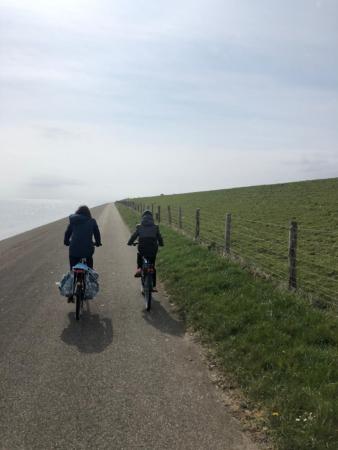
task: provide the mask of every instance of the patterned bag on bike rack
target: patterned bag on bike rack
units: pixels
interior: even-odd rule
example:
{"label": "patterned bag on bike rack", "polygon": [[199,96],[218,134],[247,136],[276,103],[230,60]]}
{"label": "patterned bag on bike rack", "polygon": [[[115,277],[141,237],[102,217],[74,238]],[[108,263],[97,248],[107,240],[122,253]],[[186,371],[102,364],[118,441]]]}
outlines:
{"label": "patterned bag on bike rack", "polygon": [[85,281],[85,299],[87,300],[92,299],[96,296],[99,291],[99,285],[98,280],[99,276],[97,272],[92,269],[88,268],[86,272]]}
{"label": "patterned bag on bike rack", "polygon": [[72,272],[68,272],[68,273],[64,275],[58,287],[61,295],[67,297],[71,296],[73,293],[74,274]]}

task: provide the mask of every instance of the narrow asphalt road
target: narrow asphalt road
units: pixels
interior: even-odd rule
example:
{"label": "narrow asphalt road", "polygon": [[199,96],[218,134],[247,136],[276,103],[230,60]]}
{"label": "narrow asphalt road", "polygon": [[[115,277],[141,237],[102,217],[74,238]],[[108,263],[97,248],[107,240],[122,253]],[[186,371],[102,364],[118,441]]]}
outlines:
{"label": "narrow asphalt road", "polygon": [[61,220],[0,242],[0,448],[4,450],[27,449],[202,449],[250,450],[256,448],[241,431],[239,425],[226,410],[209,379],[207,369],[200,356],[197,346],[185,338],[184,326],[171,312],[163,292],[157,294],[151,314],[145,313],[138,282],[132,275],[135,265],[135,249],[125,246],[129,233],[113,204],[93,209],[102,233],[103,246],[95,252],[94,263],[100,275],[101,291],[97,298],[90,303],[90,312],[85,314],[79,322],[75,322],[74,309],[58,292],[56,283],[68,269],[67,250],[63,245],[63,235],[67,220]]}

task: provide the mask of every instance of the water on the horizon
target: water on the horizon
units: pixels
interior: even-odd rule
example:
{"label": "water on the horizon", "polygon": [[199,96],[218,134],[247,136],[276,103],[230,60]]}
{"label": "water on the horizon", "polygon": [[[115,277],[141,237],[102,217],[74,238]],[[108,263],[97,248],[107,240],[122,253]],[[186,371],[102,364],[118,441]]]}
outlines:
{"label": "water on the horizon", "polygon": [[71,200],[34,199],[24,199],[4,200],[0,199],[0,240],[13,236],[20,233],[65,217],[73,213],[78,206],[78,202]]}

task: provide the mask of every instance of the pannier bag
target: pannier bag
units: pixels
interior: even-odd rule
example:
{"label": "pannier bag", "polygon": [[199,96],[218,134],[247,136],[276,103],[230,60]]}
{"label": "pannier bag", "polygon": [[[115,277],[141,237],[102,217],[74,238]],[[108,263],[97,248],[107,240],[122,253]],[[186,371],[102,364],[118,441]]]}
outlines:
{"label": "pannier bag", "polygon": [[73,272],[68,272],[68,273],[64,275],[58,287],[61,295],[67,297],[71,296],[73,293],[73,288],[74,276]]}
{"label": "pannier bag", "polygon": [[99,285],[98,280],[99,276],[97,272],[90,268],[86,271],[85,280],[85,299],[92,299],[98,294],[99,290]]}
{"label": "pannier bag", "polygon": [[[99,285],[98,280],[99,276],[97,272],[92,269],[88,267],[86,270],[85,279],[85,294],[84,298],[87,300],[92,299],[96,296],[99,291]],[[61,295],[67,297],[73,295],[74,272],[69,272],[64,275],[58,287]]]}

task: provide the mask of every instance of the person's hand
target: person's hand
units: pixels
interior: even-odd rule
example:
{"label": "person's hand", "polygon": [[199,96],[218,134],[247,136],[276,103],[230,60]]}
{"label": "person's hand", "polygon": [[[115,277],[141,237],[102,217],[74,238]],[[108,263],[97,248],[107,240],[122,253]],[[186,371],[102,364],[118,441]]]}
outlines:
{"label": "person's hand", "polygon": [[70,246],[70,243],[68,242],[64,242],[64,245],[68,247]]}
{"label": "person's hand", "polygon": [[102,246],[102,245],[101,241],[100,243],[95,243],[95,246],[98,247]]}

